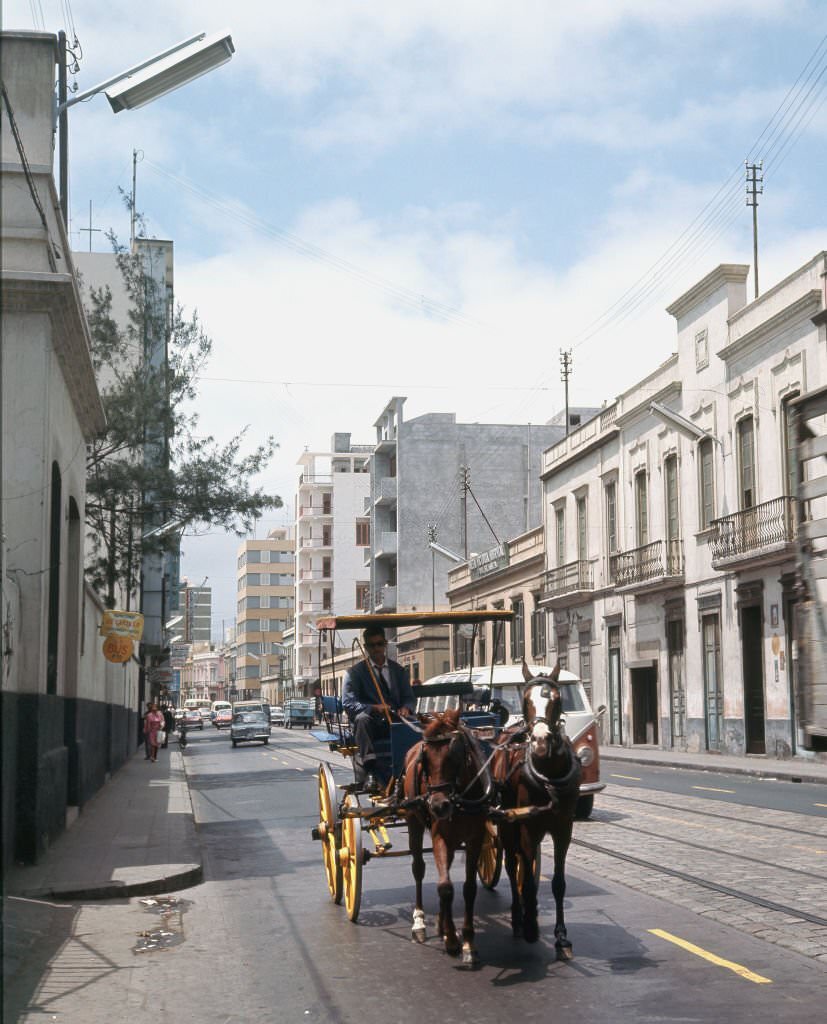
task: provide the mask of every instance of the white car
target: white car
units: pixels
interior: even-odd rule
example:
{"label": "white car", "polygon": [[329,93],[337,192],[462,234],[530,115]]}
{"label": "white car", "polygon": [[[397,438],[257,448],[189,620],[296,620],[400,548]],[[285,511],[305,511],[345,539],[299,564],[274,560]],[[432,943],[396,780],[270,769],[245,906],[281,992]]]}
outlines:
{"label": "white car", "polygon": [[282,726],[284,725],[284,711],[282,706],[278,705],[270,705],[270,719],[271,725]]}
{"label": "white car", "polygon": [[[598,720],[605,710],[602,706],[595,715],[579,676],[562,669],[556,682],[560,690],[566,731],[582,764],[582,778],[576,816],[581,819],[588,818],[593,808],[594,794],[605,788],[605,783],[600,782]],[[459,706],[459,697],[452,695],[427,696],[427,689],[430,684],[471,682],[475,690],[485,697],[490,687],[490,710],[500,710],[503,726],[513,725],[522,719],[522,692],[526,684],[523,678],[521,665],[495,665],[492,672],[490,666],[449,672],[432,678],[415,688],[418,712],[440,711]],[[549,666],[534,665],[529,668],[533,675],[549,675],[553,669]]]}

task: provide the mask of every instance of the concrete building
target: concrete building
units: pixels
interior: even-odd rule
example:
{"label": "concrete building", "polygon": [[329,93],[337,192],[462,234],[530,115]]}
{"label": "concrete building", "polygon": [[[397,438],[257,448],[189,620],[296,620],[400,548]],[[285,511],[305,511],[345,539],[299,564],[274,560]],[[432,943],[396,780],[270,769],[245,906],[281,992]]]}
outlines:
{"label": "concrete building", "polygon": [[[350,433],[335,433],[328,452],[303,452],[297,463],[301,468],[297,489],[296,506],[297,566],[294,660],[294,689],[308,695],[319,676],[319,634],[314,625],[321,614],[352,614],[365,608],[369,591],[369,572],[365,565],[365,554],[370,544],[370,519],[364,507],[370,492],[370,477],[366,470],[366,461],[372,450],[372,445],[352,445]],[[347,631],[336,638],[338,644],[349,649],[353,631]]]}
{"label": "concrete building", "polygon": [[[404,397],[394,397],[375,422],[376,440],[370,459],[371,492],[364,511],[370,518],[370,610],[423,609],[445,607],[450,561],[429,548],[429,539],[463,556],[486,552],[505,538],[512,537],[542,523],[542,494],[539,471],[543,451],[566,434],[564,420],[537,425],[471,424],[457,423],[455,414],[427,414],[406,421],[403,416]],[[577,423],[595,410],[570,410],[570,420]]]}
{"label": "concrete building", "polygon": [[[175,623],[168,631],[182,636],[182,642],[191,644],[210,643],[212,638],[212,628],[211,605],[212,590],[209,586],[192,584],[189,580],[183,579],[179,588],[178,599],[178,608],[171,621]],[[175,621],[180,615],[180,622]]]}
{"label": "concrete building", "polygon": [[194,698],[213,701],[224,699],[225,685],[225,663],[223,654],[220,649],[208,641],[200,641],[193,644],[189,651],[187,659],[181,667],[181,686],[182,700]]}
{"label": "concrete building", "polygon": [[781,755],[799,751],[795,715],[795,536],[800,514],[792,493],[790,400],[827,380],[825,322],[827,257],[822,252],[751,303],[746,296],[748,266],[720,265],[668,307],[677,324],[677,353],[587,423],[545,452],[543,463],[547,570],[540,603],[548,612],[549,653],[576,671],[586,662],[592,677],[594,703],[607,703],[606,738],[621,744],[652,744],[679,749]]}
{"label": "concrete building", "polygon": [[31,32],[7,32],[0,36],[5,93],[0,118],[2,134],[2,343],[0,347],[0,459],[0,561],[2,660],[2,841],[4,862],[37,860],[99,787],[135,751],[137,731],[137,674],[133,663],[117,664],[104,660],[97,631],[103,616],[102,603],[84,582],[85,499],[85,446],[106,428],[90,354],[91,340],[53,177],[53,131],[56,36]]}
{"label": "concrete building", "polygon": [[293,613],[295,598],[295,541],[290,530],[280,527],[270,531],[265,539],[246,539],[239,545],[237,563],[237,612],[235,641],[231,645],[229,680],[232,700],[259,696],[263,677],[269,676],[281,657],[283,633]]}

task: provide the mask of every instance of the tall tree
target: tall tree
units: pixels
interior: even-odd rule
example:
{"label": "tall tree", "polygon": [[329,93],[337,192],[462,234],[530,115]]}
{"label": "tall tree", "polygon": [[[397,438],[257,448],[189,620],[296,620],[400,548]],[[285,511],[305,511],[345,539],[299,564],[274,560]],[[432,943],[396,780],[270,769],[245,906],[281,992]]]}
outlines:
{"label": "tall tree", "polygon": [[87,516],[93,552],[87,564],[87,578],[111,608],[119,587],[132,594],[139,580],[142,554],[174,546],[176,537],[162,533],[148,539],[143,535],[149,527],[171,522],[226,528],[240,537],[249,532],[264,510],[282,506],[281,498],[252,487],[251,480],[267,466],[277,446],[271,436],[244,452],[248,427],[223,444],[197,432],[198,416],[194,410],[199,375],[211,354],[212,344],[195,313],[188,316],[181,305],[168,302],[141,255],[126,249],[110,236],[130,307],[126,323],[118,323],[113,314],[113,296],[108,286],[89,289],[87,314],[92,338],[92,356],[107,417],[107,432],[87,448]]}

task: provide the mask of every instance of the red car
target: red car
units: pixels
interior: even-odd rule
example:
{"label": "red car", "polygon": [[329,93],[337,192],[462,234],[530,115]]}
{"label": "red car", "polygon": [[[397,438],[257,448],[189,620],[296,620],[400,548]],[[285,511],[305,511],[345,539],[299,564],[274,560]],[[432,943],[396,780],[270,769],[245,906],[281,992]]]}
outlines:
{"label": "red car", "polygon": [[220,709],[214,714],[213,723],[217,730],[223,727],[229,727],[232,723],[232,710],[228,708],[226,709]]}

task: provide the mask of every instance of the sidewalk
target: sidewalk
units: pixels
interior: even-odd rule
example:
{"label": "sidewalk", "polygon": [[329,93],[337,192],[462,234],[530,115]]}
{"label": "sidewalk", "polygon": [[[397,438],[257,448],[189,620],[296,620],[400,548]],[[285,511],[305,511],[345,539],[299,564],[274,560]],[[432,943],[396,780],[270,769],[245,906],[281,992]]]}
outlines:
{"label": "sidewalk", "polygon": [[626,762],[722,773],[743,774],[792,782],[827,784],[827,761],[824,754],[816,755],[801,755],[788,759],[781,759],[760,755],[735,756],[708,752],[689,753],[642,745],[631,747],[604,744],[601,748],[601,762]]}
{"label": "sidewalk", "polygon": [[190,796],[181,753],[174,739],[168,748],[160,751],[156,764],[145,760],[142,746],[90,800],[70,828],[57,839],[40,863],[32,866],[14,866],[5,872],[5,894],[38,898],[54,898],[66,900],[96,900],[164,893],[200,882],[203,873]]}

